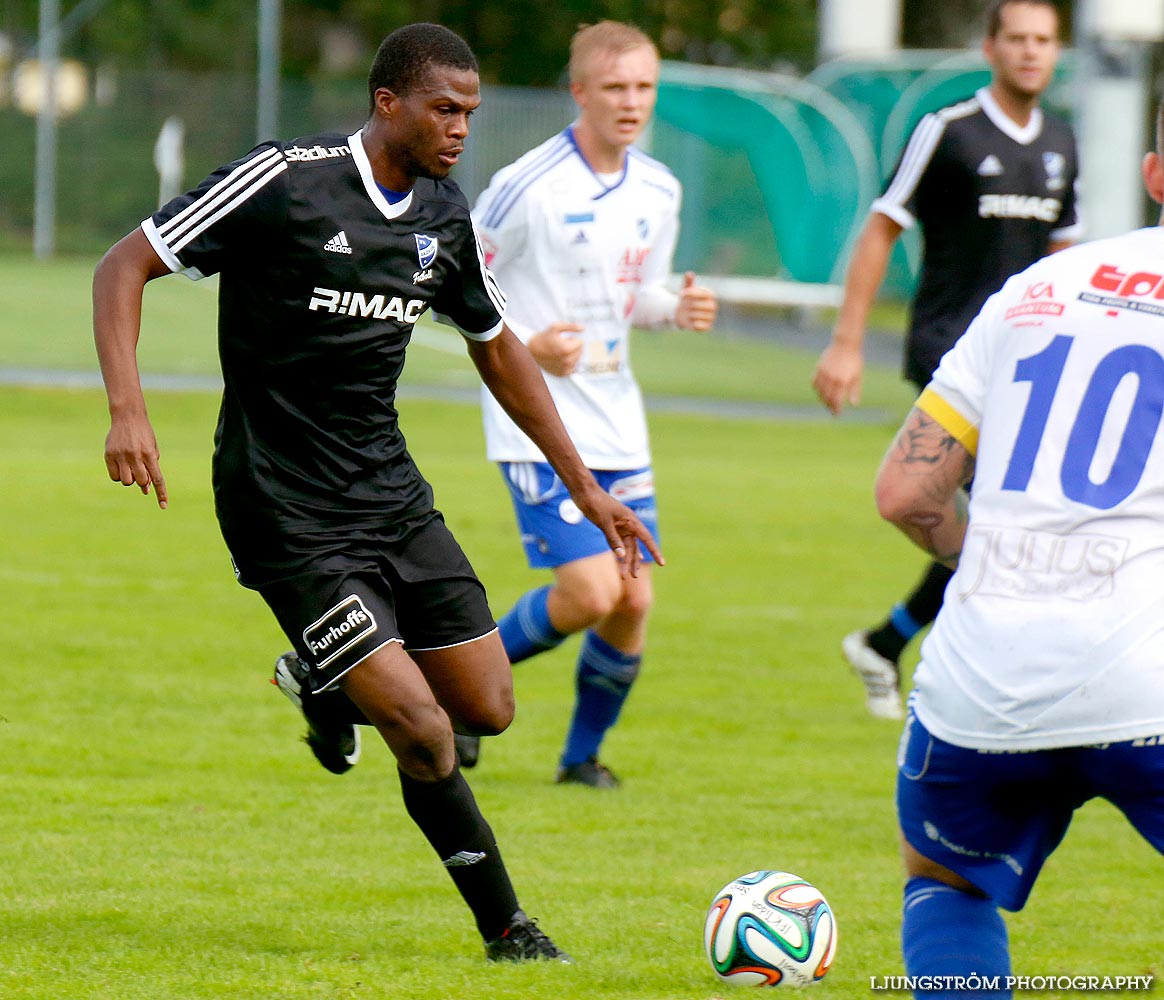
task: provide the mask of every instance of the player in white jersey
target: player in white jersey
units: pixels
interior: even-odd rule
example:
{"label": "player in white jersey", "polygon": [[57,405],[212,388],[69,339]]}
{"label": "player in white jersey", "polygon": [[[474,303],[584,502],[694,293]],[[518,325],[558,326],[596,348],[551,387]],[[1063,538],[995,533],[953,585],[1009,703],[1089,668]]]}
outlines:
{"label": "player in white jersey", "polygon": [[[1152,845],[1164,854],[1164,412],[1164,230],[1159,226],[1069,249],[1032,265],[996,293],[941,364],[886,455],[877,482],[878,510],[932,556],[956,568],[945,602],[923,647],[899,754],[897,801],[907,875],[902,938],[907,975],[993,978],[1011,975],[1006,930],[997,908],[1021,910],[1046,859],[1063,838],[1074,810],[1093,797],[1108,798]],[[1157,149],[1144,160],[1145,184],[1155,201],[1164,202],[1164,101],[1158,110]],[[974,478],[968,509],[961,487]]]}
{"label": "player in white jersey", "polygon": [[[570,78],[579,116],[572,125],[497,173],[472,212],[490,266],[508,298],[506,320],[538,360],[558,410],[584,462],[605,487],[657,531],[653,477],[643,400],[630,365],[630,326],[709,329],[715,318],[717,299],[687,274],[678,295],[665,287],[677,238],[681,188],[669,169],[632,147],[654,111],[659,59],[653,43],[636,27],[605,21],[579,30],[571,44]],[[602,738],[615,721],[640,667],[652,594],[650,573],[624,577],[598,545],[538,449],[484,389],[483,408],[488,458],[499,463],[512,495],[529,565],[554,570],[554,584],[527,592],[499,624],[505,648],[514,663],[559,645],[571,633],[586,630],[578,662],[576,707],[559,766],[558,781],[614,788],[618,780],[597,758]],[[475,762],[479,746],[474,738],[457,740],[463,764]]]}

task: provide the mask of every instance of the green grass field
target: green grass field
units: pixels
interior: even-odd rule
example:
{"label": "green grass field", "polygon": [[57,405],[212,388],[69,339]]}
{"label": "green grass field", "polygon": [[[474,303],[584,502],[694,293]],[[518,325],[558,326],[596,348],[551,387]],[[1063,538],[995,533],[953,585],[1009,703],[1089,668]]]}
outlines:
{"label": "green grass field", "polygon": [[[839,998],[870,997],[870,978],[902,973],[897,941],[900,882],[892,802],[897,725],[870,719],[837,650],[842,634],[873,619],[914,580],[922,561],[872,510],[871,480],[894,423],[733,420],[660,413],[652,418],[665,550],[645,672],[603,754],[626,781],[617,794],[551,784],[569,707],[575,643],[517,668],[518,719],[507,733],[486,743],[482,764],[469,778],[504,850],[523,904],[577,961],[574,966],[489,966],[468,916],[427,845],[403,813],[390,754],[369,739],[363,762],[343,779],[322,772],[299,742],[300,718],[268,683],[271,661],[287,645],[258,596],[235,585],[210,507],[209,458],[217,399],[203,392],[149,394],[171,498],[170,509],[107,481],[100,453],[107,424],[103,393],[90,390],[0,388],[0,519],[7,527],[1,571],[6,643],[0,722],[0,996],[6,1000],[380,1000],[700,1000],[749,994],[716,981],[701,951],[704,908],[721,884],[754,867],[786,868],[813,880],[831,900],[841,932],[836,964],[816,994]],[[1162,974],[1160,860],[1106,804],[1085,806],[1023,913],[1009,921],[1016,972],[1027,975]],[[498,473],[486,462],[475,406],[410,399],[401,408],[409,443],[500,612],[541,577],[524,568]],[[660,336],[639,338],[635,356],[648,391],[809,404],[812,356],[751,341]],[[0,365],[89,371],[88,261],[45,266],[0,259]],[[174,277],[150,287],[142,356],[152,372],[212,372],[213,293]],[[408,367],[413,384],[472,384],[461,360],[418,345]],[[910,399],[892,372],[872,372],[866,400],[899,418]]]}

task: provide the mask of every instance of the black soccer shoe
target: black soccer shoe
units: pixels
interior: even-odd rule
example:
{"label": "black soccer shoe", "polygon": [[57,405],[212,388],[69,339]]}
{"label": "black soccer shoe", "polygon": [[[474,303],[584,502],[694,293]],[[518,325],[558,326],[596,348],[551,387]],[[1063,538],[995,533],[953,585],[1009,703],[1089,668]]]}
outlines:
{"label": "black soccer shoe", "polygon": [[552,941],[537,925],[536,920],[528,917],[520,908],[514,915],[508,928],[499,937],[485,943],[486,956],[489,961],[499,962],[550,961],[572,964],[572,958],[556,946]]}
{"label": "black soccer shoe", "polygon": [[308,669],[293,651],[287,651],[276,660],[273,682],[302,713],[307,722],[308,729],[304,739],[319,763],[329,772],[339,775],[348,771],[360,759],[361,745],[359,729],[350,722],[328,717],[322,695],[318,696],[309,693]]}
{"label": "black soccer shoe", "polygon": [[615,789],[620,787],[621,782],[611,770],[592,756],[583,762],[559,768],[556,778],[556,783],[563,784],[579,784],[601,789]]}
{"label": "black soccer shoe", "polygon": [[475,767],[479,759],[480,754],[481,738],[477,736],[465,735],[454,733],[454,741],[461,768],[466,769]]}

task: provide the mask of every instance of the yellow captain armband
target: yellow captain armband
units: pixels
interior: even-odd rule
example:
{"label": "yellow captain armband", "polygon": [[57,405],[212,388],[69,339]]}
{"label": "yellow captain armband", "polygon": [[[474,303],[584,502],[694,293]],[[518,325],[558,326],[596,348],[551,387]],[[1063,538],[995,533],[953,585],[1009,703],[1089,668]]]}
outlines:
{"label": "yellow captain armband", "polygon": [[978,440],[978,428],[972,424],[931,388],[926,388],[914,405],[933,419],[961,444],[971,456],[976,455]]}

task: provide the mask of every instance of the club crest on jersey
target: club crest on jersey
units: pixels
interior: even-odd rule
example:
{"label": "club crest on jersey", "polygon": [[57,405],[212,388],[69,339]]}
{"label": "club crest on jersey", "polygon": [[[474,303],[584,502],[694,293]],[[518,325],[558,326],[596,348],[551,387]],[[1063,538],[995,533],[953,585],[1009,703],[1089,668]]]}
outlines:
{"label": "club crest on jersey", "polygon": [[317,667],[322,668],[345,651],[367,636],[375,632],[378,627],[374,617],[357,594],[352,594],[342,600],[303,631],[304,642],[314,655]]}
{"label": "club crest on jersey", "polygon": [[439,248],[439,242],[437,237],[416,233],[414,237],[417,245],[418,259],[421,270],[428,269],[435,259]]}
{"label": "club crest on jersey", "polygon": [[1043,164],[1046,173],[1048,190],[1055,191],[1062,190],[1066,185],[1065,173],[1066,165],[1066,160],[1062,153],[1051,151],[1042,153]]}

